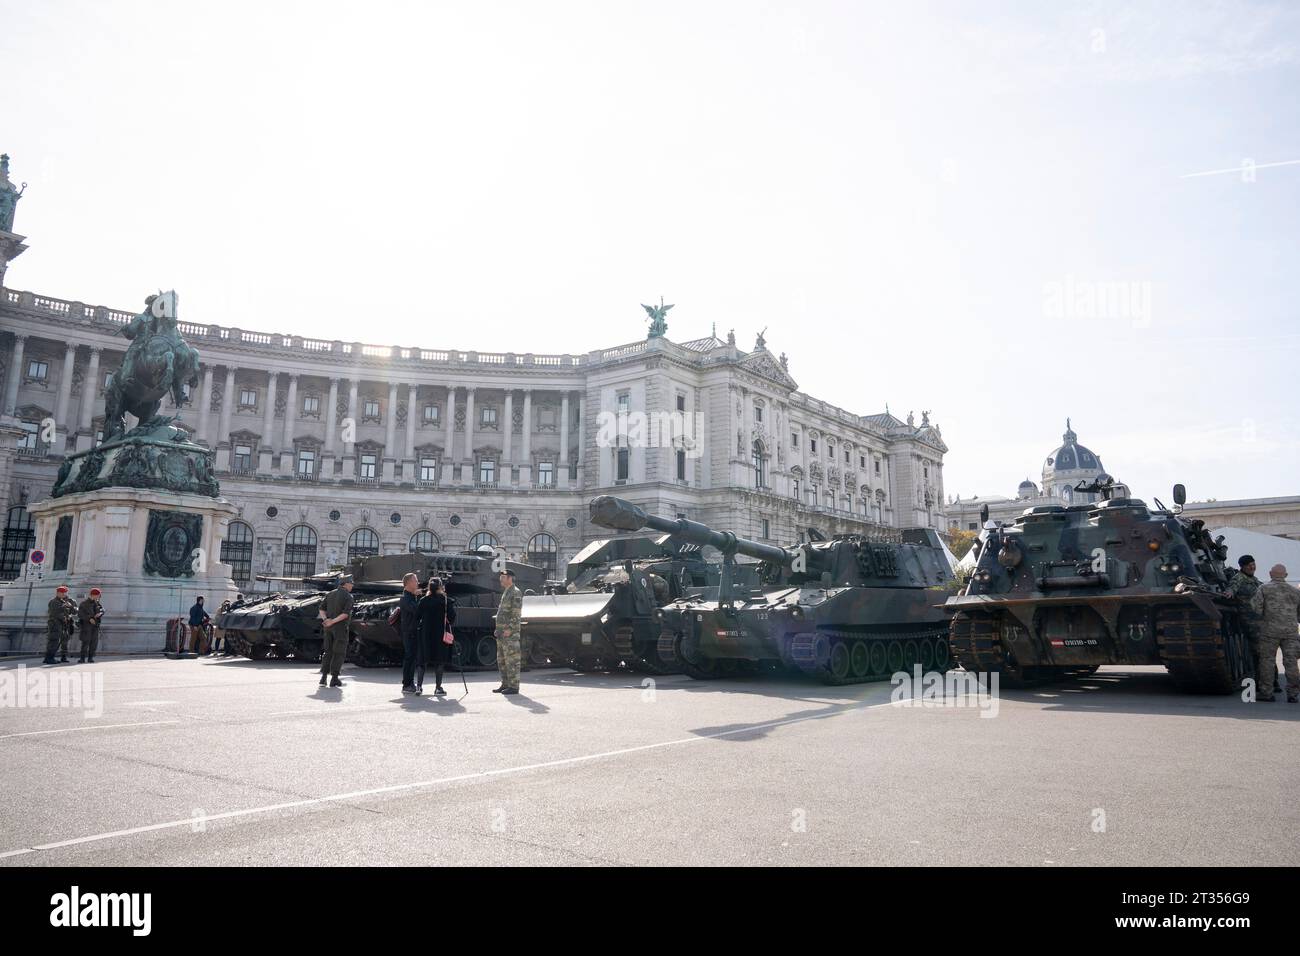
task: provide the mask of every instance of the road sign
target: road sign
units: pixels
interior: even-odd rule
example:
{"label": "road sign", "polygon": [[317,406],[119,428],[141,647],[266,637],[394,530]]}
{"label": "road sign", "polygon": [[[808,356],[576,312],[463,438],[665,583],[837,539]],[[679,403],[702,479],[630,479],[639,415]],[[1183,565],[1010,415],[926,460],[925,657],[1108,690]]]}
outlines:
{"label": "road sign", "polygon": [[45,551],[38,549],[34,549],[30,551],[28,559],[29,563],[39,565],[43,563],[45,559]]}

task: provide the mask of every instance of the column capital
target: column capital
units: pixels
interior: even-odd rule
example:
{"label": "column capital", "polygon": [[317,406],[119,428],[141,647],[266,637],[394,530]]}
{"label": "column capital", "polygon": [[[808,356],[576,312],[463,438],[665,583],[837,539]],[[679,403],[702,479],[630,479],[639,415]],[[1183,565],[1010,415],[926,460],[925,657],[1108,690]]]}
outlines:
{"label": "column capital", "polygon": [[88,346],[90,353],[92,357],[99,357],[103,350],[103,346],[93,345]]}
{"label": "column capital", "polygon": [[300,373],[294,372],[289,372],[288,375],[289,382],[292,384],[296,384],[300,376]]}
{"label": "column capital", "polygon": [[25,332],[13,331],[13,335],[16,343],[24,343],[30,337],[30,333]]}

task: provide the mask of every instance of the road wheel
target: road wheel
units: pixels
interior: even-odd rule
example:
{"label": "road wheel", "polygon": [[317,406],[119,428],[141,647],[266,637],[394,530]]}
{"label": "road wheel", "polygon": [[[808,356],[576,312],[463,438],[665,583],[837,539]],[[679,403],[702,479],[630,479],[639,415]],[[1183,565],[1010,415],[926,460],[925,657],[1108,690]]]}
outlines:
{"label": "road wheel", "polygon": [[474,661],[481,667],[489,668],[495,665],[497,661],[497,645],[494,637],[490,635],[483,635],[477,642],[474,649]]}
{"label": "road wheel", "polygon": [[886,673],[887,665],[887,655],[885,643],[878,641],[872,641],[869,649],[870,663],[870,673],[874,675],[881,675]]}
{"label": "road wheel", "polygon": [[921,664],[924,671],[928,672],[934,669],[936,660],[934,642],[932,639],[927,638],[920,641],[920,646]]}
{"label": "road wheel", "polygon": [[837,682],[846,680],[851,672],[851,654],[849,649],[843,641],[836,640],[832,645],[830,650],[828,668],[831,675]]}
{"label": "road wheel", "polygon": [[904,669],[904,651],[902,643],[896,640],[888,642],[887,651],[887,664],[888,668],[891,673],[898,673]]}
{"label": "road wheel", "polygon": [[854,641],[850,654],[853,676],[857,679],[865,679],[871,672],[871,654],[865,641]]}
{"label": "road wheel", "polygon": [[903,651],[905,663],[909,670],[914,665],[921,662],[920,649],[917,641],[913,640],[909,640],[904,643]]}
{"label": "road wheel", "polygon": [[951,665],[950,651],[948,643],[945,638],[940,637],[935,639],[933,643],[934,647],[934,659],[933,663],[934,669],[943,672],[947,671]]}

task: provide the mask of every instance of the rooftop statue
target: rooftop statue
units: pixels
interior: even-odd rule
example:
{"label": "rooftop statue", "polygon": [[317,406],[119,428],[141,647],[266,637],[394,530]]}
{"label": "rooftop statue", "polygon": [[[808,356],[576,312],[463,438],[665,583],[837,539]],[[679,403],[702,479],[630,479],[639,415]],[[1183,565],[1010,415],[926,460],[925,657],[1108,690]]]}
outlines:
{"label": "rooftop statue", "polygon": [[648,305],[642,304],[642,308],[646,310],[651,320],[648,337],[660,337],[665,335],[667,330],[666,313],[675,306],[671,304],[664,305],[662,295],[659,306]]}
{"label": "rooftop statue", "polygon": [[132,340],[120,369],[112,378],[106,390],[104,441],[125,435],[124,413],[129,412],[140,421],[135,432],[144,433],[170,424],[174,419],[158,417],[162,399],[169,394],[177,407],[185,400],[184,386],[198,387],[198,353],[182,339],[177,328],[177,294],[173,291],[147,297],[145,311],[136,316],[122,328],[121,335]]}

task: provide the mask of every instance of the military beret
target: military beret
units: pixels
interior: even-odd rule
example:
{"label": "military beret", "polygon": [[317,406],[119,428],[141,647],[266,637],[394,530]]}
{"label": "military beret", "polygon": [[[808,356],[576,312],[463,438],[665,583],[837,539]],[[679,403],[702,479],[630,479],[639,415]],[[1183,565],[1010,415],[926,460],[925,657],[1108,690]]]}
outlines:
{"label": "military beret", "polygon": [[1239,567],[1244,568],[1247,564],[1255,563],[1255,559],[1252,555],[1244,554],[1239,557],[1238,562]]}
{"label": "military beret", "polygon": [[97,595],[101,594],[101,590],[98,588],[92,588],[89,592],[90,595]]}
{"label": "military beret", "polygon": [[67,593],[69,590],[67,586],[58,586],[55,593]]}

